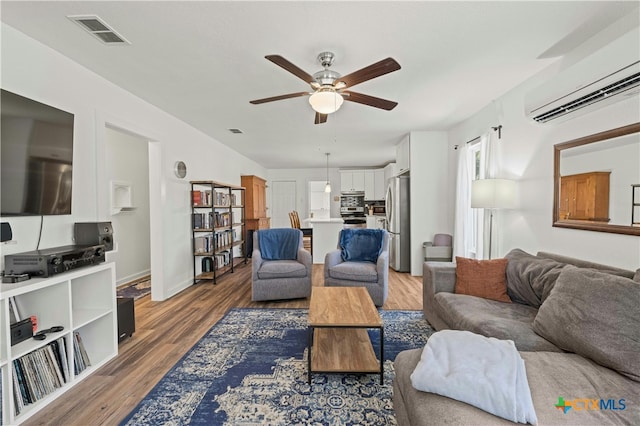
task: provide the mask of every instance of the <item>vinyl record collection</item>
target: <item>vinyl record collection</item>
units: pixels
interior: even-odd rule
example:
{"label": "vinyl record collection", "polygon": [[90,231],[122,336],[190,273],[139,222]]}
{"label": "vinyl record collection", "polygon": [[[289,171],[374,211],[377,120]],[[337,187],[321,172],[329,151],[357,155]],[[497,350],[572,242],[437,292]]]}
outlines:
{"label": "vinyl record collection", "polygon": [[[52,342],[13,361],[13,371],[15,412],[17,416],[26,405],[39,401],[71,380],[71,373],[68,367],[68,357],[65,338],[61,337]],[[73,374],[78,375],[91,365],[79,333],[73,332],[74,368]]]}

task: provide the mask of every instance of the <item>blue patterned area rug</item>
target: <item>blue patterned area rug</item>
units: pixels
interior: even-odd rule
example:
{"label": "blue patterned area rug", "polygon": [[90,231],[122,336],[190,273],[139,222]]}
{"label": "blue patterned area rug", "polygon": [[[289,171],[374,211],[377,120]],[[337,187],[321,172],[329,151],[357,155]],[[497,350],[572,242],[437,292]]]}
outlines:
{"label": "blue patterned area rug", "polygon": [[[396,425],[392,403],[393,360],[400,351],[424,346],[429,335],[433,332],[420,311],[380,311],[384,326],[384,385],[380,384],[380,374],[313,374],[311,386],[307,380],[307,309],[261,309],[237,308],[229,311],[161,380],[120,425],[122,425],[267,425],[311,424],[316,425]],[[379,332],[371,329],[370,334],[375,351],[379,351]]]}
{"label": "blue patterned area rug", "polygon": [[135,301],[151,293],[151,278],[148,274],[147,276],[141,278],[130,282],[121,286],[116,289],[117,293],[117,297],[133,298]]}

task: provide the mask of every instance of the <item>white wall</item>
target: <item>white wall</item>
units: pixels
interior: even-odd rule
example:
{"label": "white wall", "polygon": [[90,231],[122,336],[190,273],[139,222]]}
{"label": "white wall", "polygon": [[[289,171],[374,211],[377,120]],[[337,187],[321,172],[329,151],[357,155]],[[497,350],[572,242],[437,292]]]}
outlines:
{"label": "white wall", "polygon": [[150,273],[150,230],[148,141],[122,132],[107,128],[106,132],[107,146],[105,159],[108,181],[126,182],[132,186],[132,204],[134,210],[122,212],[111,216],[111,220],[114,232],[114,251],[108,255],[107,260],[116,262],[116,283],[119,285],[144,276]]}
{"label": "white wall", "polygon": [[453,224],[453,217],[449,208],[451,195],[448,189],[448,140],[446,132],[415,131],[410,133],[410,180],[411,242],[411,274],[415,276],[421,276],[424,259],[423,242],[432,241],[435,233],[447,233],[452,234]]}
{"label": "white wall", "polygon": [[[313,181],[326,181],[327,173],[327,168],[316,168],[314,169],[272,169],[268,170],[267,177],[268,182],[280,180],[296,182],[296,208],[301,219],[309,217],[308,182]],[[329,168],[329,178],[332,189],[330,200],[330,213],[331,217],[340,217],[340,206],[339,199],[336,202],[334,198],[340,195],[340,176],[337,168]],[[267,205],[272,206],[272,196],[270,188],[267,191]]]}
{"label": "white wall", "polygon": [[[516,247],[532,253],[539,251],[549,251],[634,270],[640,267],[640,237],[552,227],[553,189],[553,145],[559,143],[639,121],[640,113],[640,98],[637,96],[561,123],[543,125],[535,123],[526,118],[524,112],[524,98],[526,93],[534,89],[553,74],[553,70],[546,70],[503,96],[449,132],[449,142],[452,148],[488,131],[491,126],[503,124],[502,139],[497,143],[502,166],[499,177],[518,180],[520,197],[518,209],[497,211],[494,224],[494,246],[497,254],[501,256]],[[456,154],[451,158],[450,177],[454,175]]]}
{"label": "white wall", "polygon": [[[189,179],[217,180],[239,185],[241,174],[267,175],[266,170],[261,166],[172,116],[115,85],[51,49],[2,23],[2,87],[13,92],[56,107],[75,114],[73,192],[72,215],[45,217],[40,248],[46,248],[72,244],[73,222],[110,220],[108,209],[108,183],[104,164],[105,134],[107,126],[123,129],[144,137],[152,142],[149,146],[151,249],[151,259],[153,280],[152,299],[162,301],[192,284],[193,262],[191,247],[189,192]],[[2,254],[7,254],[34,250],[38,239],[39,217],[23,218],[2,218],[11,224],[17,244],[2,245]],[[176,160],[184,160],[188,167],[187,179],[181,180],[173,176],[173,166]]]}

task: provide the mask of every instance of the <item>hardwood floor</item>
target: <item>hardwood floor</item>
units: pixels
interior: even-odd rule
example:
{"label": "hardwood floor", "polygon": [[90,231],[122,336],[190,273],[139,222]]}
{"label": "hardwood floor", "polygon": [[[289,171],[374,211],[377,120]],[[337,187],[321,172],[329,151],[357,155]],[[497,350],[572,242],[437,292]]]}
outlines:
{"label": "hardwood floor", "polygon": [[[153,303],[148,296],[135,301],[136,331],[133,336],[120,344],[118,357],[72,388],[54,402],[23,424],[28,425],[118,425],[165,374],[231,307],[278,308],[309,308],[309,299],[269,302],[251,302],[251,262],[220,279],[216,286],[209,283],[195,285],[166,301]],[[389,298],[382,308],[388,310],[422,310],[422,282],[421,278],[389,270]],[[313,265],[312,285],[323,285],[323,265]]]}

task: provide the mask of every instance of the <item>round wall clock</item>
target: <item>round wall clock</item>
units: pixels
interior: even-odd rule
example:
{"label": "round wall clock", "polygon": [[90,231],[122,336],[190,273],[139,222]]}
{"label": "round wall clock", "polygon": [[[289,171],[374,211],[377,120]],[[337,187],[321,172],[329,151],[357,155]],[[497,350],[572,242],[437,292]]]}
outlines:
{"label": "round wall clock", "polygon": [[174,172],[177,177],[182,179],[186,176],[187,170],[186,164],[182,161],[177,161],[174,166]]}

